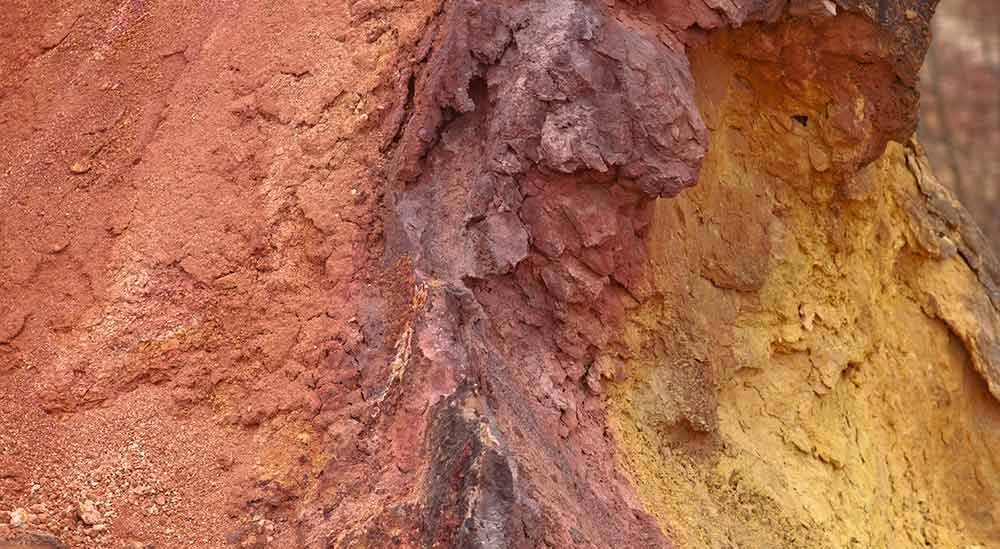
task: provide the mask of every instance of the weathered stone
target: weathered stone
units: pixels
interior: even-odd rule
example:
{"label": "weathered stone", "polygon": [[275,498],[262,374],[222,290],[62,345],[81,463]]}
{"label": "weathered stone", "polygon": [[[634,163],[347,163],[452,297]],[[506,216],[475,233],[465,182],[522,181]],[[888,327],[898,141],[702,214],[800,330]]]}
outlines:
{"label": "weathered stone", "polygon": [[98,509],[95,503],[88,499],[78,504],[77,511],[77,515],[84,524],[92,526],[100,524],[104,522],[104,517]]}
{"label": "weathered stone", "polygon": [[[135,535],[151,546],[396,547],[709,547],[965,546],[995,539],[997,419],[997,269],[958,205],[937,188],[911,135],[916,123],[916,82],[935,2],[918,0],[388,1],[168,9],[140,2],[118,7],[84,0],[100,9],[58,40],[70,45],[29,61],[19,44],[0,54],[12,71],[3,162],[0,269],[0,321],[0,429],[15,461],[47,475],[43,488],[0,462],[0,490],[47,501],[100,495],[68,510],[67,539],[80,546],[119,546]],[[15,2],[4,44],[14,44],[36,18]],[[96,86],[70,78],[85,71],[106,76]],[[31,6],[53,19],[61,7]],[[72,162],[85,150],[87,169]]]}

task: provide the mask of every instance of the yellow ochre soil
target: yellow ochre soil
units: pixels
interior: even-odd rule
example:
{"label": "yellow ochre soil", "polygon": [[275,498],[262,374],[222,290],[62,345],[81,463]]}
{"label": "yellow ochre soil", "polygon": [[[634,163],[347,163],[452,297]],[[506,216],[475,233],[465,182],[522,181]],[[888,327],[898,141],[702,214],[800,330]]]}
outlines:
{"label": "yellow ochre soil", "polygon": [[679,547],[1000,547],[1000,406],[976,368],[983,367],[977,335],[997,326],[985,290],[948,235],[934,230],[936,221],[923,204],[926,195],[945,196],[929,174],[919,145],[890,143],[883,155],[858,173],[846,176],[831,161],[856,151],[830,137],[825,92],[807,83],[800,93],[788,93],[757,64],[730,52],[738,36],[717,36],[692,57],[700,108],[711,130],[711,145],[697,186],[672,200],[659,201],[649,237],[659,298],[641,304],[626,325],[625,350],[599,359],[608,372],[623,360],[627,376],[604,397],[622,465],[643,504]]}

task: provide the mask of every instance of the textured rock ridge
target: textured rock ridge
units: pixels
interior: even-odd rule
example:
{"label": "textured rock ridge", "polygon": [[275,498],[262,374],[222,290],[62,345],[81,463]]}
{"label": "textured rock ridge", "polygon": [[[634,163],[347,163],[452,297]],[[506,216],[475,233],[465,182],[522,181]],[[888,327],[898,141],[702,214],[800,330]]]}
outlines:
{"label": "textured rock ridge", "polygon": [[[11,28],[48,29],[37,44],[8,40],[0,112],[10,113],[0,241],[0,511],[45,504],[56,511],[30,522],[71,546],[338,547],[973,547],[1000,543],[996,454],[1000,447],[1000,269],[962,209],[936,182],[912,134],[916,124],[916,76],[927,47],[934,0],[375,1],[341,3],[158,5],[137,1],[93,10],[58,4],[37,15],[20,3],[10,13]],[[49,535],[4,525],[0,540]],[[78,519],[79,497],[92,503],[93,520]]]}
{"label": "textured rock ridge", "polygon": [[[863,168],[882,155],[890,139],[905,143],[915,127],[915,77],[927,40],[926,22],[933,6],[842,4],[819,13],[798,2],[785,12],[780,4],[715,11],[688,6],[702,30],[766,20],[719,36],[678,24],[678,12],[652,3],[616,10],[574,2],[503,4],[447,2],[417,54],[418,70],[403,73],[410,113],[389,116],[394,144],[388,174],[401,186],[394,199],[401,250],[414,250],[416,274],[467,293],[490,356],[468,381],[481,390],[502,432],[513,433],[509,452],[522,474],[514,485],[516,499],[533,501],[529,512],[547,518],[539,538],[552,545],[667,544],[663,538],[635,537],[649,525],[615,472],[574,456],[607,455],[608,431],[600,406],[603,383],[617,387],[605,406],[632,418],[642,407],[618,409],[646,372],[633,364],[651,357],[644,345],[620,337],[627,318],[664,304],[664,280],[688,261],[650,259],[648,249],[670,241],[648,235],[660,215],[652,199],[673,196],[693,183],[708,148],[708,131],[724,128],[710,96],[695,110],[697,90],[686,52],[706,51],[742,59],[752,69],[721,87],[761,85],[772,102],[765,129],[749,149],[715,136],[719,154],[763,158],[762,180],[816,179],[813,194],[850,195]],[[642,395],[651,407],[679,407],[666,432],[660,419],[640,419],[639,431],[661,433],[648,445],[676,445],[680,451],[712,455],[719,443],[717,387],[727,380],[726,366],[680,352],[686,338],[701,338],[697,345],[711,345],[709,334],[677,318],[675,322],[646,328],[687,367],[665,366],[664,394]],[[747,250],[716,244],[699,275],[717,288],[752,293],[767,285],[770,229],[754,216],[774,208],[763,195],[727,225],[732,239],[751,245]],[[981,304],[942,315],[966,344],[975,367],[988,381],[997,309],[974,292],[948,302]],[[626,467],[646,506],[667,533],[674,528],[669,515],[641,488],[671,490]],[[588,505],[568,516],[561,513],[572,499],[601,502],[611,512],[610,530],[589,521]],[[775,532],[773,528],[752,541],[835,543],[832,538]],[[627,426],[613,423],[627,463],[634,457]],[[704,309],[713,296],[672,304],[675,310]],[[715,67],[729,62],[721,58],[706,64],[704,88],[712,89]],[[700,542],[726,538],[737,545],[743,532],[721,532]],[[911,224],[934,217],[925,209],[910,211]],[[514,406],[510,402],[541,402],[541,409]],[[989,448],[996,444],[982,430],[974,430]],[[553,479],[537,479],[538,471],[559,471]],[[759,124],[747,103],[745,124]],[[731,215],[724,204],[714,206],[719,215]],[[551,447],[556,437],[566,440],[566,447]],[[918,152],[906,160],[915,167]],[[690,545],[696,539],[677,532]]]}

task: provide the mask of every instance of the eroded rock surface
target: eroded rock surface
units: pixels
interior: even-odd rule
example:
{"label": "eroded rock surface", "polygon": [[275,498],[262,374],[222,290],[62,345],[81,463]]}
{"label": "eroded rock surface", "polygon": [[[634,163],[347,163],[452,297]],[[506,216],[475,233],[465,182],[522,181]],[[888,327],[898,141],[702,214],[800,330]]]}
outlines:
{"label": "eroded rock surface", "polygon": [[[962,210],[935,181],[912,134],[916,121],[915,77],[928,43],[932,0],[874,0],[403,2],[357,1],[342,4],[206,5],[190,10],[135,1],[114,9],[55,5],[38,14],[19,4],[3,24],[43,38],[4,53],[3,110],[8,116],[0,318],[1,507],[47,502],[56,511],[34,521],[72,546],[173,545],[291,547],[723,547],[972,546],[999,543],[995,452],[1000,448],[998,266]],[[101,517],[99,531],[73,511],[86,500]]]}

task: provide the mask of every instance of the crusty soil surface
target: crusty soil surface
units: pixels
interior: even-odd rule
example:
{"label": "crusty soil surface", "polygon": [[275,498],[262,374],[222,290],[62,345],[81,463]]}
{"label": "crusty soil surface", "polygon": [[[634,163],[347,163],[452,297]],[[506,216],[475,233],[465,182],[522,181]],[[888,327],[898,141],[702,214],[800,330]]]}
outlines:
{"label": "crusty soil surface", "polygon": [[[51,532],[73,547],[121,547],[133,542],[161,547],[222,547],[228,543],[296,547],[294,502],[313,486],[332,450],[318,442],[323,429],[351,431],[350,404],[361,402],[355,352],[361,347],[381,349],[385,303],[399,303],[380,267],[379,193],[370,174],[378,144],[373,131],[391,55],[414,40],[427,15],[428,2],[411,2],[386,9],[335,2],[125,1],[13,1],[0,14],[0,372],[0,512],[28,511],[31,528]],[[80,506],[90,500],[101,515],[94,525],[81,520]]]}

